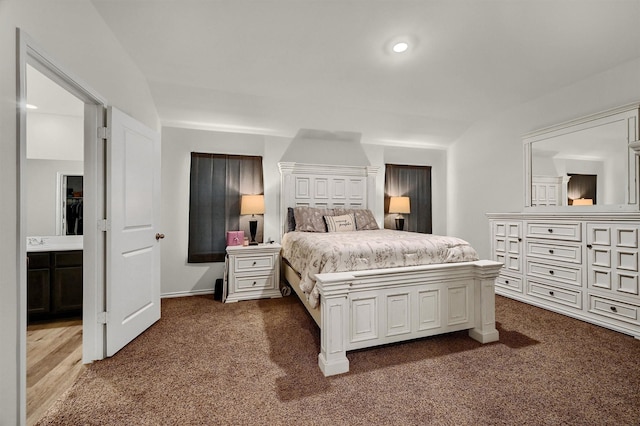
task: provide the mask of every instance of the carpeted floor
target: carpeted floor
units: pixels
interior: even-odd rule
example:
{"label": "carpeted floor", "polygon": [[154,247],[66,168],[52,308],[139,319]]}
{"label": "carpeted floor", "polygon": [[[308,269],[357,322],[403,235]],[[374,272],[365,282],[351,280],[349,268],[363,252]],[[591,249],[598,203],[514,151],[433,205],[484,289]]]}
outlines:
{"label": "carpeted floor", "polygon": [[501,341],[481,346],[462,332],[405,343],[349,353],[351,372],[325,379],[317,366],[320,331],[294,296],[280,299],[222,304],[207,296],[162,300],[162,319],[112,358],[94,363],[40,421],[41,425],[178,425],[258,424],[355,425],[389,424],[400,425],[640,425],[640,340],[498,296],[495,309]]}

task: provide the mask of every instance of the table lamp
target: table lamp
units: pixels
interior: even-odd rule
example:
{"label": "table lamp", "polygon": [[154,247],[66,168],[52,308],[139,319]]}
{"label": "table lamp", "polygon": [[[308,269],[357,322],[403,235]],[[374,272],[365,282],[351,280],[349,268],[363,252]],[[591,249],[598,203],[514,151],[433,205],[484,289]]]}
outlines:
{"label": "table lamp", "polygon": [[395,220],[397,230],[404,230],[404,218],[402,214],[410,214],[410,197],[390,197],[389,208],[388,212],[391,214],[398,214]]}
{"label": "table lamp", "polygon": [[264,195],[243,195],[241,199],[241,208],[240,215],[246,215],[251,214],[252,218],[249,222],[251,240],[248,245],[259,245],[255,240],[257,229],[257,220],[253,218],[255,218],[255,214],[264,214],[265,210],[264,205]]}

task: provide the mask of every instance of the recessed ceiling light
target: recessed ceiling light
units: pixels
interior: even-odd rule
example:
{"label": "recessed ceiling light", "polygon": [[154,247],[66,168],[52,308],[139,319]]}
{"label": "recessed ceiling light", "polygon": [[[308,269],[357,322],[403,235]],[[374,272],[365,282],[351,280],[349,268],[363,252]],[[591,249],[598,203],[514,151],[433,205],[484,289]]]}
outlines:
{"label": "recessed ceiling light", "polygon": [[26,104],[26,108],[29,109],[34,109],[32,110],[38,109],[38,107],[34,105],[30,104]]}
{"label": "recessed ceiling light", "polygon": [[408,43],[404,42],[399,42],[395,44],[394,44],[392,48],[392,50],[396,53],[402,53],[406,51],[407,51],[408,47],[409,47]]}

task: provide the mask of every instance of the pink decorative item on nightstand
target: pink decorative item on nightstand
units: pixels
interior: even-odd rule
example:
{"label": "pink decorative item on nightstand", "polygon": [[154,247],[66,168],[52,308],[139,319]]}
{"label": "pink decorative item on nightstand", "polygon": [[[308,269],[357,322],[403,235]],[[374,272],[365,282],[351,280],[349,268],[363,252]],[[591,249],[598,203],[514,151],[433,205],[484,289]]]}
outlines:
{"label": "pink decorative item on nightstand", "polygon": [[244,231],[227,231],[226,236],[227,242],[227,246],[239,246],[243,245],[244,239]]}

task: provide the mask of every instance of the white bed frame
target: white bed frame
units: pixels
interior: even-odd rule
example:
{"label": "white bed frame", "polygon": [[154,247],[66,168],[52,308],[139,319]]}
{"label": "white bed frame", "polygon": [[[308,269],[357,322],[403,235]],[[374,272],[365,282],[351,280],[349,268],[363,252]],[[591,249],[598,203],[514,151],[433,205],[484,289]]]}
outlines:
{"label": "white bed frame", "polygon": [[[315,275],[321,302],[319,308],[311,308],[299,287],[299,275],[284,261],[283,275],[298,295],[321,330],[321,350],[318,358],[320,369],[327,376],[349,372],[349,362],[346,355],[347,351],[462,330],[469,330],[469,336],[482,343],[498,341],[499,335],[495,327],[495,305],[494,284],[502,264],[487,259],[472,262],[440,264],[349,272],[323,273]],[[331,166],[280,162],[283,234],[286,230],[287,207],[299,206],[324,207],[367,208],[375,212],[376,167]]]}

